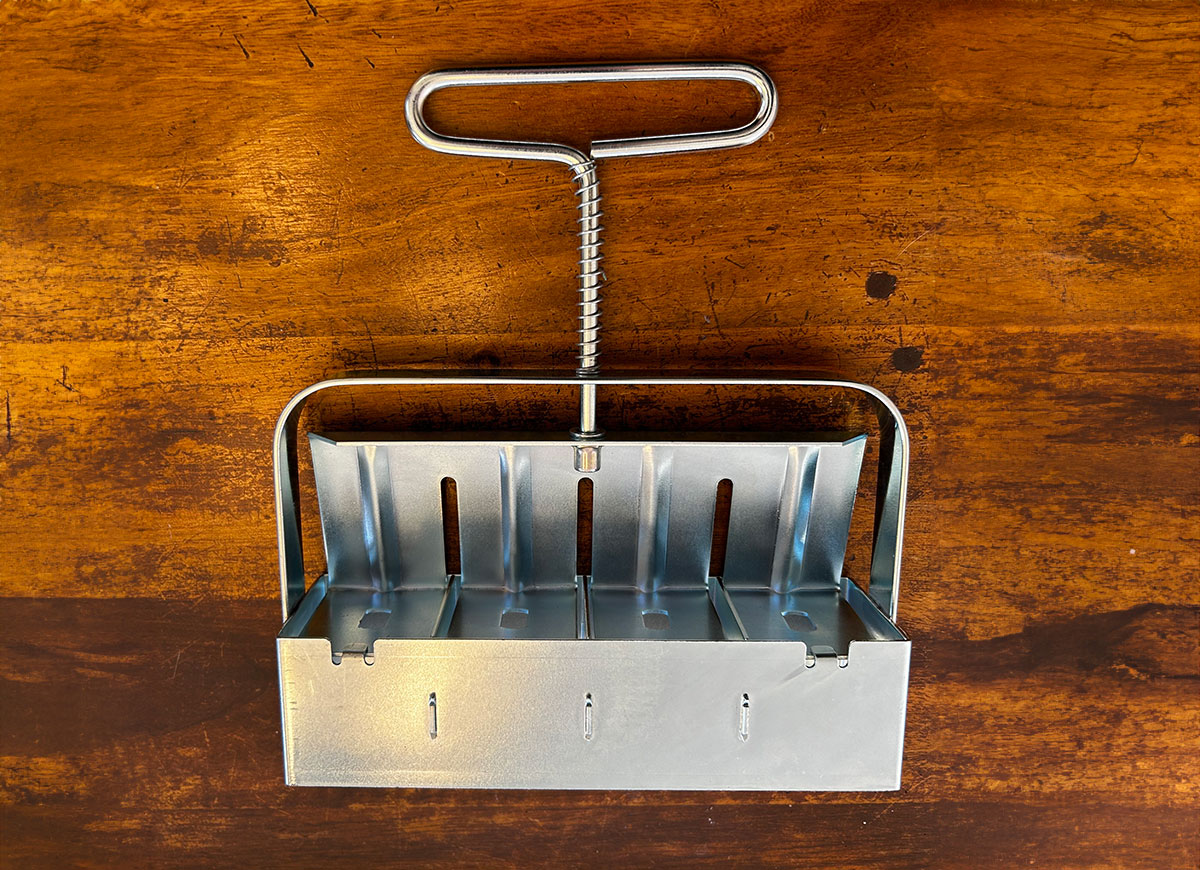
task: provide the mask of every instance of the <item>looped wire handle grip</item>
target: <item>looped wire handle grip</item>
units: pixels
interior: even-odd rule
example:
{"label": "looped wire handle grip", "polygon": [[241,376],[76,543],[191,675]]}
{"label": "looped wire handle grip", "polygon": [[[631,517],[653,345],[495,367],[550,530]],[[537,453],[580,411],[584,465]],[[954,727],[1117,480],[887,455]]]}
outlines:
{"label": "looped wire handle grip", "polygon": [[[603,158],[646,156],[741,147],[757,141],[767,132],[777,114],[777,92],[771,79],[759,68],[745,63],[703,61],[680,63],[448,70],[428,73],[415,82],[404,101],[407,125],[416,142],[432,150],[453,155],[550,161],[568,165],[577,184],[579,237],[578,375],[583,378],[594,377],[599,371],[600,291],[603,282],[600,196],[594,162]],[[714,80],[742,82],[754,89],[760,101],[755,117],[743,126],[722,130],[593,141],[587,154],[568,145],[546,142],[489,139],[448,135],[434,131],[424,117],[424,103],[435,92],[446,88],[591,82],[674,81],[682,80]],[[580,426],[573,434],[579,439],[595,439],[603,435],[595,420],[595,385],[584,381],[580,386]],[[577,456],[578,470],[595,471],[592,457]]]}
{"label": "looped wire handle grip", "polygon": [[[574,166],[591,159],[641,156],[742,147],[755,142],[767,132],[777,113],[777,92],[771,79],[760,69],[747,63],[695,62],[682,63],[454,70],[431,72],[419,78],[410,89],[405,104],[406,121],[415,141],[432,150],[456,155],[552,161]],[[724,130],[593,141],[588,156],[567,145],[515,140],[499,140],[447,135],[432,130],[422,114],[425,102],[435,92],[446,88],[506,85],[527,85],[585,82],[676,81],[680,80],[714,80],[742,82],[754,89],[760,99],[757,113],[751,121],[740,127]]]}

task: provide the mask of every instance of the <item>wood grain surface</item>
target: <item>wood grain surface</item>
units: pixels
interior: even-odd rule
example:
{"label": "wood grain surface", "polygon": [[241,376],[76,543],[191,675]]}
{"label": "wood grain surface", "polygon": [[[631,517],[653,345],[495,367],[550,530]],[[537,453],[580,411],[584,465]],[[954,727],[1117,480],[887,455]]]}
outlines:
{"label": "wood grain surface", "polygon": [[[5,867],[663,866],[1194,868],[1200,860],[1200,191],[1200,16],[1194,3],[893,2],[430,2],[22,3],[0,3],[0,389],[0,859]],[[915,447],[899,622],[914,642],[903,790],[886,794],[574,793],[287,789],[282,784],[274,646],[279,607],[268,445],[277,412],[301,386],[352,367],[570,367],[574,264],[571,185],[561,167],[437,156],[418,147],[403,129],[402,98],[417,74],[442,66],[695,58],[747,59],[776,79],[782,107],[771,137],[745,150],[604,164],[607,231],[605,365],[652,370],[826,369],[885,389],[906,413]],[[437,124],[463,132],[590,137],[697,129],[753,111],[736,86],[679,84],[441,94],[429,106]],[[397,413],[424,426],[568,425],[570,400],[395,393],[332,414],[360,423]],[[664,414],[689,429],[737,424],[773,410],[716,393],[696,401],[604,398],[601,412],[624,423]]]}

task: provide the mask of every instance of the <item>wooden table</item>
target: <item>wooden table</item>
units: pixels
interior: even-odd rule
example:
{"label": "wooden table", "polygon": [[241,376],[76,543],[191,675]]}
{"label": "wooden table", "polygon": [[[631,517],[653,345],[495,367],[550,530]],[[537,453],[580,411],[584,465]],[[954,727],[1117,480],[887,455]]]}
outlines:
{"label": "wooden table", "polygon": [[[362,4],[273,0],[225,4],[7,3],[0,7],[0,359],[5,428],[0,441],[0,853],[6,866],[412,866],[1195,867],[1200,859],[1200,564],[1198,181],[1200,23],[1190,2],[1027,4],[674,2]],[[401,99],[418,73],[450,65],[728,57],[759,62],[777,81],[783,106],[770,138],[746,150],[603,165],[608,230],[606,364],[648,370],[828,369],[887,390],[907,414],[915,448],[900,618],[914,645],[903,790],[885,794],[562,793],[290,789],[283,787],[273,637],[280,619],[268,445],[276,414],[298,388],[341,370],[377,366],[570,367],[574,200],[561,167],[452,158],[421,150],[404,131]],[[689,85],[439,95],[430,106],[437,123],[460,131],[573,138],[702,128],[752,111],[737,86]],[[417,397],[402,410],[430,426],[472,424],[482,410]],[[721,425],[732,414],[694,408],[688,426]],[[558,423],[556,408],[519,407],[531,424]],[[389,414],[386,403],[350,412],[356,421]]]}

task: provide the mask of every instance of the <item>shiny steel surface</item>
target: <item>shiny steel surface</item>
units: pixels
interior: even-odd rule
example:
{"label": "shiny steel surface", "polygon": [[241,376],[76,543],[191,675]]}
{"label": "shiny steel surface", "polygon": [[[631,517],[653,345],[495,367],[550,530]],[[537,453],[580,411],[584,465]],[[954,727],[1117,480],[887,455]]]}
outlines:
{"label": "shiny steel surface", "polygon": [[[405,117],[414,140],[432,150],[453,155],[561,162],[570,168],[577,186],[579,236],[578,375],[595,375],[599,367],[603,270],[601,208],[595,161],[601,158],[664,155],[684,152],[742,147],[758,140],[767,132],[777,113],[777,93],[772,80],[761,70],[749,64],[701,61],[685,63],[463,70],[449,70],[429,73],[416,80],[405,101]],[[760,101],[755,117],[743,126],[725,130],[598,141],[591,143],[588,154],[563,144],[487,139],[447,135],[433,131],[423,116],[424,104],[433,93],[444,88],[587,82],[670,81],[675,80],[725,80],[741,82],[753,88]],[[581,385],[579,436],[585,438],[601,432],[596,422],[595,385]],[[577,470],[586,471],[599,462],[595,453],[576,459]]]}
{"label": "shiny steel surface", "polygon": [[[406,97],[405,114],[408,127],[418,142],[428,148],[448,154],[551,161],[574,167],[590,159],[644,156],[740,147],[761,139],[776,117],[778,98],[774,85],[763,71],[749,63],[696,61],[675,63],[443,70],[422,75],[414,84]],[[509,85],[527,85],[584,82],[669,81],[673,80],[714,80],[739,81],[751,87],[759,97],[760,106],[754,118],[747,124],[726,130],[594,141],[589,156],[567,145],[541,142],[484,139],[441,134],[429,127],[422,114],[425,102],[435,92],[446,88]]]}
{"label": "shiny steel surface", "polygon": [[[625,385],[764,386],[785,389],[831,388],[849,390],[869,397],[879,412],[881,446],[878,472],[874,540],[870,577],[870,595],[894,623],[898,606],[900,562],[909,459],[909,439],[901,415],[889,398],[869,385],[824,378],[786,377],[775,375],[720,377],[625,376],[615,373],[596,377],[596,383],[616,386]],[[495,374],[472,372],[441,372],[402,371],[347,376],[319,382],[297,393],[284,409],[275,428],[273,453],[283,612],[285,619],[298,606],[307,584],[300,534],[300,513],[296,474],[296,429],[301,411],[310,398],[328,390],[360,387],[438,384],[466,386],[510,385],[531,388],[542,386],[577,386],[582,382],[576,377],[534,372]],[[727,560],[727,574],[732,567],[736,579],[737,567]],[[595,443],[606,446],[608,441],[600,440]]]}
{"label": "shiny steel surface", "polygon": [[[484,637],[707,639],[742,636],[742,620],[759,625],[764,619],[740,614],[740,603],[785,608],[793,592],[838,589],[865,438],[810,443],[698,442],[606,442],[604,465],[592,474],[591,575],[575,575],[579,480],[570,440],[477,441],[310,436],[330,585],[328,609],[335,654],[349,624],[370,610],[381,614],[376,637],[432,637],[443,622],[449,636]],[[717,486],[724,479],[733,484],[724,575],[709,576]],[[456,482],[459,574],[449,578],[444,547],[441,489],[446,477]],[[777,612],[760,638],[792,639]],[[646,626],[646,613],[653,613],[660,626]],[[730,596],[734,590],[776,594]],[[348,619],[336,618],[337,609],[349,607]],[[837,632],[830,638],[845,651]]]}
{"label": "shiny steel surface", "polygon": [[[380,591],[443,583],[447,574],[442,531],[441,481],[448,477],[457,483],[462,585],[500,587],[513,591],[574,583],[578,482],[571,441],[374,440],[362,436],[310,437],[331,584]],[[631,586],[649,592],[670,587],[704,587],[708,574],[717,485],[726,478],[734,485],[725,576],[727,584],[789,592],[804,588],[833,588],[838,584],[866,435],[843,442],[778,443],[730,442],[605,442],[605,464],[593,474],[592,575],[595,586]]]}
{"label": "shiny steel surface", "polygon": [[[329,571],[305,593],[295,482],[296,422],[306,399],[331,388],[428,383],[538,387],[579,383],[563,376],[395,373],[347,377],[314,385],[292,399],[280,419],[275,444],[283,588],[288,616],[278,642],[287,780],[292,784],[552,788],[891,789],[899,783],[910,645],[889,616],[896,604],[895,574],[898,570],[909,440],[891,401],[866,385],[807,378],[601,378],[612,385],[645,383],[850,389],[874,399],[884,434],[870,595],[840,574],[865,436],[823,441],[596,440],[606,459],[593,474],[592,576],[575,576],[576,471],[570,436],[523,439],[310,434]],[[707,573],[716,482],[733,480],[725,572],[716,578]],[[439,491],[444,475],[458,483],[461,573],[447,577]],[[330,723],[352,720],[353,734]]]}
{"label": "shiny steel surface", "polygon": [[[906,641],[854,642],[844,662],[833,656],[806,656],[806,644],[777,642],[421,640],[379,639],[370,665],[364,657],[348,656],[334,666],[328,641],[322,638],[279,638],[286,778],[290,784],[518,788],[881,790],[899,787],[910,644]],[[431,729],[430,699],[436,698],[436,738]]]}
{"label": "shiny steel surface", "polygon": [[[601,288],[605,277],[601,265],[603,258],[601,247],[603,243],[601,219],[603,215],[595,162],[590,160],[571,167],[577,187],[578,204],[579,246],[578,271],[579,293],[577,325],[579,350],[577,373],[581,375],[594,374],[599,365],[600,343]],[[581,416],[580,432],[585,435],[596,431],[595,422]],[[586,404],[587,396],[581,395],[581,399],[594,415],[594,399]],[[581,404],[581,415],[587,413]],[[594,397],[594,386],[590,391]]]}

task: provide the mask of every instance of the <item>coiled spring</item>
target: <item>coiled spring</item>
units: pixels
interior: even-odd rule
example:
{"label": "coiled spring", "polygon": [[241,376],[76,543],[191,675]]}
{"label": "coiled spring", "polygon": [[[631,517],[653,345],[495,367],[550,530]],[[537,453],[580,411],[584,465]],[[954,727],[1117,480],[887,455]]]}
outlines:
{"label": "coiled spring", "polygon": [[577,184],[579,253],[578,264],[578,370],[579,375],[595,374],[599,366],[600,318],[602,297],[600,293],[605,277],[601,264],[603,257],[601,250],[603,226],[600,222],[602,215],[595,161],[588,160],[571,166]]}

